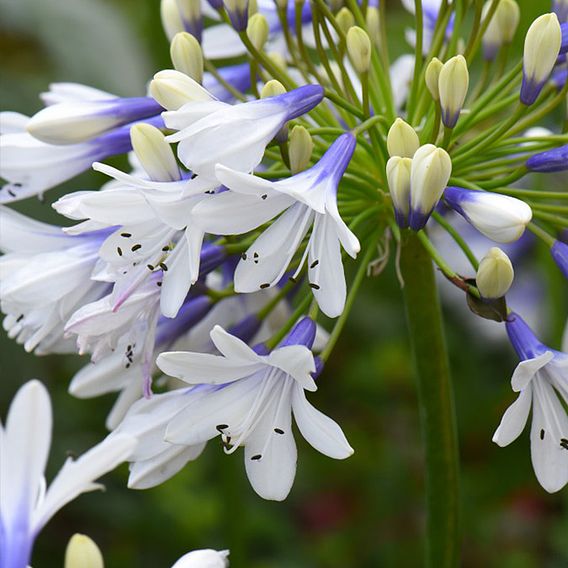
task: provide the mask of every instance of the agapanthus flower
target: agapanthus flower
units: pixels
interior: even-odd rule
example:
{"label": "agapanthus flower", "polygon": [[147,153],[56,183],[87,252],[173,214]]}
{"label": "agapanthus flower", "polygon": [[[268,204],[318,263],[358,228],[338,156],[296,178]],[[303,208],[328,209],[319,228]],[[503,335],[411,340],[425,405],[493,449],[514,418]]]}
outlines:
{"label": "agapanthus flower", "polygon": [[530,436],[532,464],[539,483],[549,492],[558,491],[568,483],[568,416],[564,406],[568,403],[568,354],[553,350],[541,343],[518,314],[511,313],[506,323],[508,335],[521,361],[514,372],[511,382],[513,390],[520,393],[517,399],[506,411],[492,440],[501,446],[506,446],[517,438],[524,428],[532,407],[532,420]]}
{"label": "agapanthus flower", "polygon": [[43,477],[51,442],[52,424],[52,411],[49,396],[45,388],[39,381],[33,380],[22,386],[16,395],[10,407],[5,425],[0,425],[0,534],[2,538],[2,552],[0,562],[1,568],[25,568],[29,565],[33,544],[39,533],[57,511],[84,492],[92,491],[101,487],[94,481],[128,459],[137,441],[128,435],[118,435],[107,438],[75,460],[69,458],[47,488]]}

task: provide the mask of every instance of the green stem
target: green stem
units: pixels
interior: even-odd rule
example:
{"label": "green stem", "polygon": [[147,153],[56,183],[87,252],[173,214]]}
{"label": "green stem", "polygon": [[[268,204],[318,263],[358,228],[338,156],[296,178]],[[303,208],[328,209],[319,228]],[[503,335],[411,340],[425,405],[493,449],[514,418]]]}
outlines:
{"label": "green stem", "polygon": [[457,432],[452,388],[441,313],[432,261],[416,234],[407,234],[403,240],[401,259],[401,271],[405,283],[404,292],[408,325],[417,378],[422,429],[426,454],[426,482],[428,518],[427,523],[427,536],[426,565],[431,568],[454,568],[459,565],[460,534],[459,529],[459,470]]}

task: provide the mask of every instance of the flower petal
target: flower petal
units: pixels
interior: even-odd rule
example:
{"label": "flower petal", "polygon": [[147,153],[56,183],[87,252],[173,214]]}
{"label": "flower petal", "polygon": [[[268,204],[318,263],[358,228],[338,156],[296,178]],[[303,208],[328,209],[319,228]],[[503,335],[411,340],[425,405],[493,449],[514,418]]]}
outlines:
{"label": "flower petal", "polygon": [[247,344],[237,337],[227,332],[220,325],[216,325],[211,331],[210,336],[214,344],[223,356],[234,361],[245,363],[254,364],[261,362],[262,360]]}
{"label": "flower petal", "polygon": [[523,390],[515,401],[508,408],[504,414],[498,427],[493,436],[492,441],[502,447],[506,446],[515,440],[522,432],[526,424],[531,406],[532,398],[532,386]]}
{"label": "flower petal", "polygon": [[550,351],[546,351],[546,352],[532,359],[521,361],[516,368],[511,379],[511,384],[514,391],[519,392],[526,388],[528,384],[533,378],[538,371],[546,365],[554,358],[554,354]]}
{"label": "flower petal", "polygon": [[295,379],[301,387],[312,392],[318,389],[311,375],[316,369],[312,352],[305,345],[289,345],[276,349],[266,356],[267,363],[280,369]]}

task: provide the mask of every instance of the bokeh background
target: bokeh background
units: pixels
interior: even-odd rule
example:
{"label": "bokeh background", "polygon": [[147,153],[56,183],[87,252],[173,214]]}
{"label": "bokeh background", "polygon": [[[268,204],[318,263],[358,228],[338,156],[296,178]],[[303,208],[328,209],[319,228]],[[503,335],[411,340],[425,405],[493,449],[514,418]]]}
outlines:
{"label": "bokeh background", "polygon": [[[160,568],[169,566],[183,553],[194,548],[230,548],[234,568],[388,567],[421,566],[423,542],[424,459],[401,293],[391,264],[380,278],[366,281],[342,338],[310,400],[341,424],[356,452],[351,459],[340,463],[317,454],[299,437],[299,469],[293,491],[285,503],[264,502],[254,494],[246,480],[241,453],[226,457],[212,441],[203,456],[161,487],[144,491],[126,490],[126,465],[105,478],[106,491],[82,496],[57,515],[38,538],[33,559],[34,568],[62,567],[65,544],[73,533],[82,532],[94,538],[104,553],[108,567]],[[568,566],[568,491],[549,496],[536,482],[531,467],[527,431],[510,447],[501,450],[490,440],[504,410],[513,400],[509,379],[516,362],[501,325],[478,320],[463,307],[463,300],[441,282],[459,425],[463,521],[463,565],[469,567],[531,568]],[[159,22],[159,0],[0,0],[0,108],[29,114],[41,108],[37,94],[54,81],[78,81],[124,96],[140,96],[153,72],[169,66],[168,46]],[[43,380],[51,390],[55,412],[54,441],[47,477],[51,478],[69,454],[78,455],[105,436],[104,418],[114,399],[76,400],[65,392],[72,374],[87,361],[78,357],[34,357],[1,334],[0,414],[4,419],[10,399],[22,383],[33,376]],[[515,302],[519,311],[529,313],[544,340],[558,349],[567,314],[566,284],[543,248],[529,244],[521,255]],[[49,206],[59,195],[72,190],[97,188],[103,179],[93,171],[49,192],[44,202],[32,198],[14,207],[38,219],[63,223]],[[403,29],[412,21],[396,1],[389,3],[389,41],[395,55],[406,51]],[[548,2],[520,1],[523,17],[517,37],[517,54],[521,47],[523,33],[536,15],[548,9]],[[546,180],[566,189],[566,179]]]}

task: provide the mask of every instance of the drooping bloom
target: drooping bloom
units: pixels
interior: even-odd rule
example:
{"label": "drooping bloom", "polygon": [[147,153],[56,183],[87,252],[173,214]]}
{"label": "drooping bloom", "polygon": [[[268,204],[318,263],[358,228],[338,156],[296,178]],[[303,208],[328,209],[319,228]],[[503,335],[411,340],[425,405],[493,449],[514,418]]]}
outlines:
{"label": "drooping bloom", "polygon": [[536,172],[544,172],[542,173],[564,171],[568,170],[568,144],[556,148],[535,154],[527,160],[526,165],[529,170]]}
{"label": "drooping bloom", "polygon": [[515,440],[524,428],[532,407],[531,442],[531,455],[533,467],[539,483],[550,493],[558,491],[568,483],[568,418],[564,405],[568,404],[568,354],[551,349],[541,343],[518,314],[511,313],[506,324],[508,334],[512,344],[521,360],[514,373],[511,381],[513,390],[520,393],[516,401],[507,409],[493,438],[494,442],[503,447]]}
{"label": "drooping bloom", "polygon": [[532,217],[532,210],[524,201],[508,196],[482,191],[475,191],[453,186],[445,188],[444,199],[446,203],[461,215],[480,232],[496,242],[506,243],[519,239]]}
{"label": "drooping bloom", "polygon": [[230,105],[214,99],[207,101],[195,101],[187,103],[178,110],[163,113],[164,120],[168,128],[180,131],[166,138],[170,142],[178,142],[178,157],[185,166],[196,174],[215,179],[215,166],[219,164],[243,172],[250,172],[260,163],[267,145],[276,135],[286,122],[304,114],[314,108],[323,99],[323,88],[318,85],[305,85],[285,94],[235,105]]}
{"label": "drooping bloom", "polygon": [[274,182],[220,166],[216,170],[217,179],[232,191],[213,196],[196,207],[193,213],[195,220],[206,232],[216,234],[235,234],[244,233],[260,226],[285,211],[249,248],[242,257],[235,272],[235,290],[246,293],[274,286],[283,276],[309,229],[313,226],[304,255],[296,272],[298,275],[307,256],[309,281],[315,297],[323,312],[330,317],[337,317],[343,310],[346,294],[346,288],[340,244],[353,259],[360,249],[358,240],[341,219],[337,207],[337,187],[355,149],[355,137],[347,132],[338,138],[315,166],[292,177]]}
{"label": "drooping bloom", "polygon": [[[161,354],[156,363],[165,373],[197,386],[156,396],[150,401],[142,401],[137,405],[154,406],[136,417],[133,409],[126,418],[124,432],[137,431],[127,420],[136,420],[154,434],[150,436],[153,445],[163,444],[162,452],[185,453],[180,458],[181,464],[175,460],[166,462],[168,467],[154,468],[155,474],[162,480],[172,475],[188,460],[188,453],[199,454],[208,440],[221,435],[226,453],[232,453],[241,445],[245,447],[245,465],[250,482],[256,492],[265,499],[282,500],[289,494],[295,476],[297,452],[291,429],[291,417],[293,413],[301,434],[317,450],[335,459],[348,458],[353,452],[339,426],[308,403],[303,390],[313,391],[317,388],[311,374],[316,373],[316,362],[310,348],[314,340],[316,328],[312,320],[305,318],[296,325],[279,347],[268,353],[261,348],[253,349],[217,325],[211,332],[211,338],[221,355],[185,352],[170,352]],[[165,423],[165,442],[154,441],[155,434],[163,431]],[[145,446],[142,441],[135,453],[144,451]]]}
{"label": "drooping bloom", "polygon": [[49,396],[45,388],[39,381],[33,380],[21,387],[11,404],[5,426],[0,425],[0,533],[2,540],[1,568],[26,568],[29,564],[33,544],[40,531],[57,511],[81,494],[99,488],[94,481],[127,459],[136,445],[136,440],[130,436],[120,435],[107,438],[92,448],[76,460],[68,459],[46,490],[44,472],[51,442],[52,412]]}

